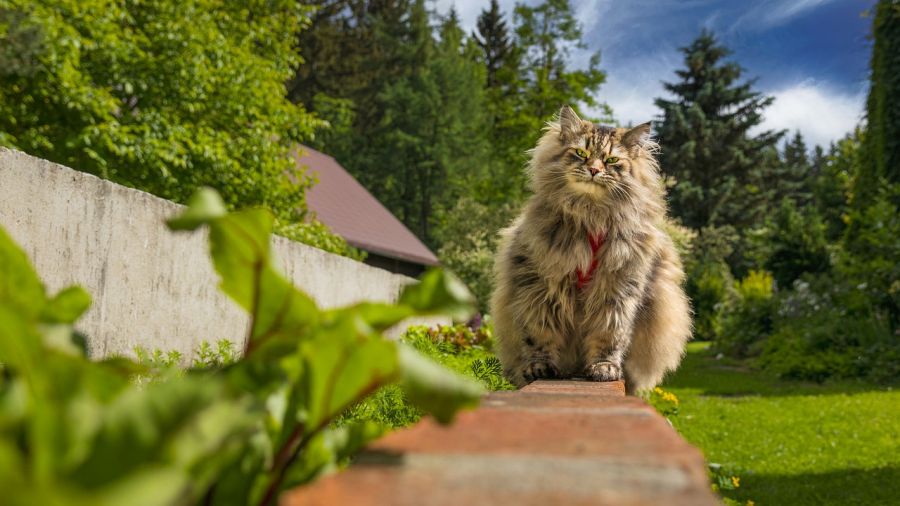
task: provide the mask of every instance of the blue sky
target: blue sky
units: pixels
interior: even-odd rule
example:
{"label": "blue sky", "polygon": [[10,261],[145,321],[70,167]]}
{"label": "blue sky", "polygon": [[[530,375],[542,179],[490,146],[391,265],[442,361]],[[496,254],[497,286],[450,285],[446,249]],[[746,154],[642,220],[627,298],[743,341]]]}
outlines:
{"label": "blue sky", "polygon": [[[682,66],[682,56],[678,48],[687,45],[704,27],[713,30],[721,42],[733,50],[731,58],[746,68],[746,77],[758,78],[756,89],[776,98],[775,103],[767,110],[764,128],[800,130],[811,144],[826,144],[841,137],[858,123],[863,114],[870,47],[869,35],[870,20],[862,14],[874,4],[872,0],[571,0],[591,51],[600,50],[602,67],[608,74],[607,83],[601,88],[600,98],[611,106],[617,119],[624,123],[639,123],[655,117],[658,113],[652,98],[664,95],[661,82],[674,80],[674,71]],[[466,30],[472,30],[479,13],[489,2],[474,0],[436,0],[438,12],[445,12],[455,5]],[[509,21],[515,0],[500,0]]]}

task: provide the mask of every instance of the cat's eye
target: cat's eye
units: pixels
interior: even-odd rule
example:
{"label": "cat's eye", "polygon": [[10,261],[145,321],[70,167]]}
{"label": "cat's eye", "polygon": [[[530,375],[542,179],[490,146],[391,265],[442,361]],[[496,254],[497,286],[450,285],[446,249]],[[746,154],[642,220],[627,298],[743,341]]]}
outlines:
{"label": "cat's eye", "polygon": [[575,151],[576,155],[581,158],[586,159],[589,157],[589,153],[581,148],[577,148]]}
{"label": "cat's eye", "polygon": [[603,162],[606,164],[616,164],[619,160],[619,158],[617,157],[609,157]]}

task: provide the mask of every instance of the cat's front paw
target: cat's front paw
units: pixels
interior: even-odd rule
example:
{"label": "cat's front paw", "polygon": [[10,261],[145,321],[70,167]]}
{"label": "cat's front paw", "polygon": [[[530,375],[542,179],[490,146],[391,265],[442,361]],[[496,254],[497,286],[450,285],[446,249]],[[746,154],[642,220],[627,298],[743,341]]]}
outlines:
{"label": "cat's front paw", "polygon": [[546,361],[532,361],[526,364],[522,372],[522,375],[525,381],[529,383],[541,379],[551,379],[559,377],[560,374],[558,369],[552,364]]}
{"label": "cat's front paw", "polygon": [[587,367],[585,371],[586,376],[591,380],[600,382],[615,381],[622,379],[622,370],[620,366],[609,361],[600,361]]}

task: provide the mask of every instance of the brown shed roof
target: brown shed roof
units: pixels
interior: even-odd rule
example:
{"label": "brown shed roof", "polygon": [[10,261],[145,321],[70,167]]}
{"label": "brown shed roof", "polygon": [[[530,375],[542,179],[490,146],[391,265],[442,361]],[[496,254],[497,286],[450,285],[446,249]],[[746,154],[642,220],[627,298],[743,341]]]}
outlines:
{"label": "brown shed roof", "polygon": [[308,208],[316,213],[317,218],[347,240],[352,246],[388,257],[425,265],[438,265],[438,259],[415,235],[330,156],[302,145],[296,162],[319,180],[306,194]]}

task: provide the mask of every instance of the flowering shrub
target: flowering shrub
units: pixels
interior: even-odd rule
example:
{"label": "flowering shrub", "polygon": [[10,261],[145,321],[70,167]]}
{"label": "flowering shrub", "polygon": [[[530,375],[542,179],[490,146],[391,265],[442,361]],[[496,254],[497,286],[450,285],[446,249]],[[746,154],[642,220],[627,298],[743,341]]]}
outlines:
{"label": "flowering shrub", "polygon": [[645,395],[645,399],[661,414],[667,417],[676,416],[679,412],[679,401],[675,394],[658,387],[657,387]]}
{"label": "flowering shrub", "polygon": [[818,381],[823,381],[829,378],[864,377],[877,381],[889,381],[900,377],[900,350],[897,346],[888,315],[874,304],[865,292],[865,286],[853,286],[844,281],[827,275],[796,280],[792,290],[779,297],[773,332],[765,344],[759,364],[782,377]]}

